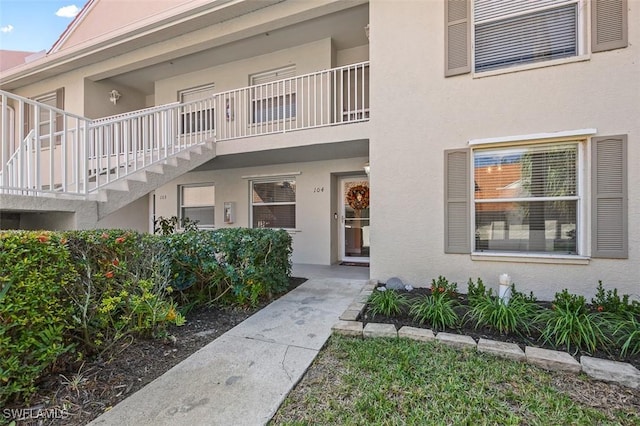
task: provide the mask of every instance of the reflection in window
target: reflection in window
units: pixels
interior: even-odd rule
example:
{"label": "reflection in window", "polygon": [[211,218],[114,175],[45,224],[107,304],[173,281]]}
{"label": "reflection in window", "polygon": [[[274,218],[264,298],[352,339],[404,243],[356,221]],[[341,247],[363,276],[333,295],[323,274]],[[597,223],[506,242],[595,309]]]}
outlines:
{"label": "reflection in window", "polygon": [[273,228],[294,229],[296,226],[296,181],[292,178],[272,181],[256,181],[252,182],[252,196],[251,200],[252,208],[252,226],[255,228]]}
{"label": "reflection in window", "polygon": [[186,219],[197,222],[197,228],[212,228],[215,224],[215,186],[212,184],[199,184],[195,185],[183,185],[179,186],[180,204],[180,224]]}
{"label": "reflection in window", "polygon": [[506,149],[475,150],[474,154],[475,208],[475,251],[538,252],[548,252],[577,253],[578,208],[579,198],[577,181],[578,166],[577,143],[569,144],[525,147]]}

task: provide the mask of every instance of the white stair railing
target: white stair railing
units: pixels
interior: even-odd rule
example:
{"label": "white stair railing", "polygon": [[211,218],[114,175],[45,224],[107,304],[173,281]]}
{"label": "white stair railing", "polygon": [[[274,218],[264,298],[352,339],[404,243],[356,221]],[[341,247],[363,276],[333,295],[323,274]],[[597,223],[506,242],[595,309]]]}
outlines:
{"label": "white stair railing", "polygon": [[175,103],[96,120],[90,124],[84,180],[87,184],[87,192],[93,192],[117,180],[155,164],[163,162],[169,158],[195,145],[199,145],[215,138],[213,99],[209,98],[180,104]]}
{"label": "white stair railing", "polygon": [[73,194],[84,194],[84,188],[79,173],[81,160],[86,142],[86,131],[91,120],[5,91],[0,91],[0,165],[2,173],[0,177],[0,193],[7,193],[29,195],[37,195],[48,192],[63,192]]}
{"label": "white stair railing", "polygon": [[[35,131],[32,129],[22,142],[19,147],[12,155],[3,169],[2,174],[6,174],[9,188],[28,188],[33,187],[33,176],[32,172],[34,165],[28,160],[32,159],[28,155],[29,151],[35,148]],[[9,189],[6,193],[17,195],[27,195],[22,190],[16,189]]]}

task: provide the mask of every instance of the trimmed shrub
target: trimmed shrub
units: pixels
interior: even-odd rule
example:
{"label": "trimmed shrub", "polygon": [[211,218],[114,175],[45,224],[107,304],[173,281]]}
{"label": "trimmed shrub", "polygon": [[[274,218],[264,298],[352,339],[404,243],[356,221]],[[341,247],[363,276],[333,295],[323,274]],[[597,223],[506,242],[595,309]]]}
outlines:
{"label": "trimmed shrub", "polygon": [[181,294],[186,302],[211,303],[217,300],[233,304],[256,305],[261,299],[283,291],[289,286],[291,238],[286,231],[259,229],[226,229],[213,232],[198,231],[162,236],[119,230],[70,231],[62,233],[14,231],[0,232],[0,373],[0,406],[13,398],[26,398],[35,391],[38,378],[64,354],[76,349],[79,360],[86,354],[102,354],[126,336],[163,335],[168,324],[181,325],[184,321],[171,294]]}
{"label": "trimmed shrub", "polygon": [[70,231],[65,233],[71,255],[78,273],[78,279],[65,289],[74,311],[74,337],[82,343],[83,350],[91,353],[108,351],[115,342],[130,334],[145,335],[161,333],[169,323],[180,324],[185,321],[177,312],[175,304],[168,295],[172,290],[169,284],[169,272],[163,262],[162,252],[165,248],[154,239],[132,231],[114,230],[93,230],[89,231]]}
{"label": "trimmed shrub", "polygon": [[272,296],[285,290],[288,286],[290,271],[291,237],[285,230],[237,228],[227,228],[214,231],[185,232],[164,237],[172,284],[180,292],[183,303],[199,305],[218,301],[231,304],[255,306],[263,298]]}
{"label": "trimmed shrub", "polygon": [[59,234],[48,232],[37,232],[16,231],[12,232],[0,232],[0,312],[0,407],[13,397],[26,398],[36,390],[35,385],[37,379],[56,362],[59,357],[73,348],[65,342],[65,334],[71,324],[72,311],[64,296],[63,290],[69,287],[78,278],[64,240]]}

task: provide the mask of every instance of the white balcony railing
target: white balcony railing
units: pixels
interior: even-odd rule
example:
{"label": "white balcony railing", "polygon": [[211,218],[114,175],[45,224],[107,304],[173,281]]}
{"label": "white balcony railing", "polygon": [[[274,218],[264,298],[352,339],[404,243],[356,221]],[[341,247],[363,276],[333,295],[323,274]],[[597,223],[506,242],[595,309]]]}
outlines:
{"label": "white balcony railing", "polygon": [[164,105],[93,120],[0,90],[0,194],[39,195],[45,193],[89,194],[115,181],[152,165],[162,162],[188,148],[209,141],[227,140],[363,121],[369,120],[369,63],[365,62],[258,85],[222,92],[202,100]]}
{"label": "white balcony railing", "polygon": [[223,92],[215,95],[215,110],[224,112],[216,115],[217,140],[225,140],[298,130],[369,120],[369,62],[355,64],[248,87]]}

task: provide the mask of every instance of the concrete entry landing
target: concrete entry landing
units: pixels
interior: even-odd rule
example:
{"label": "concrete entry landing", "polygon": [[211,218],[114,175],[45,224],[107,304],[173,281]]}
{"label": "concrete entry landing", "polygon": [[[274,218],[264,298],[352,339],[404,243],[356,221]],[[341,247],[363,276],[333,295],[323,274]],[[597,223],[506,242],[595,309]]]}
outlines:
{"label": "concrete entry landing", "polygon": [[353,279],[369,280],[369,276],[370,268],[363,266],[327,265],[299,264],[293,264],[292,269],[292,276],[296,277],[313,278],[330,278]]}
{"label": "concrete entry landing", "polygon": [[[339,275],[338,270],[329,267],[317,269],[313,274],[319,278],[312,278],[201,349],[91,423],[97,425],[261,425],[269,421],[287,394],[300,379],[330,335],[332,326],[366,283],[367,279],[341,278],[321,278],[322,273]],[[294,267],[294,275],[308,274],[313,268]]]}

